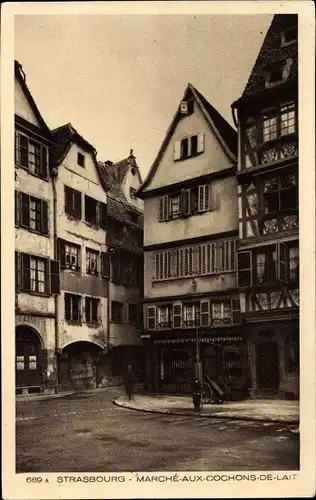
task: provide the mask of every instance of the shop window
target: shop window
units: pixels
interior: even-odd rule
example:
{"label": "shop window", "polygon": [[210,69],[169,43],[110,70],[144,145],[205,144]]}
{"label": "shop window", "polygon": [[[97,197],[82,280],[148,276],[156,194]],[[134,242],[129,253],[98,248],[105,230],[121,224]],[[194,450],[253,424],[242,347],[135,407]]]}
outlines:
{"label": "shop window", "polygon": [[81,197],[81,193],[78,191],[68,186],[65,186],[65,212],[69,215],[75,218],[80,219],[81,219],[82,214]]}
{"label": "shop window", "polygon": [[80,323],[81,321],[81,296],[73,294],[65,293],[64,299],[65,303],[65,320],[72,323]]}
{"label": "shop window", "polygon": [[86,248],[86,274],[95,275],[97,275],[99,271],[99,267],[98,263],[99,259],[99,252],[91,249]]}
{"label": "shop window", "polygon": [[96,324],[100,323],[99,318],[100,299],[90,297],[86,297],[85,300],[85,310],[86,322],[92,324]]}

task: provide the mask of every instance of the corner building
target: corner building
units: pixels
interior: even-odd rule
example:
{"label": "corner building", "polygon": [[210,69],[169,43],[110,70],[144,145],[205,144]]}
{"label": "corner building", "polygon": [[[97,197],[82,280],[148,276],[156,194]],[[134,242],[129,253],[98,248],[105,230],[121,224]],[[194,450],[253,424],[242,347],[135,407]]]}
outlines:
{"label": "corner building", "polygon": [[247,338],[251,379],[251,397],[299,398],[299,251],[298,174],[298,64],[297,15],[275,15],[268,31],[242,97],[232,105],[233,113],[238,129],[239,138],[238,181],[239,240],[238,245],[238,284],[244,332]]}
{"label": "corner building", "polygon": [[213,379],[221,377],[237,397],[241,397],[247,385],[248,372],[246,343],[241,325],[236,275],[236,244],[238,236],[237,191],[236,173],[237,151],[237,133],[205,98],[202,94],[189,84],[175,114],[162,145],[145,181],[137,194],[144,199],[144,338],[146,353],[146,367],[147,387],[154,390],[174,392],[190,392],[194,373],[194,364],[198,359],[202,362],[204,374]]}

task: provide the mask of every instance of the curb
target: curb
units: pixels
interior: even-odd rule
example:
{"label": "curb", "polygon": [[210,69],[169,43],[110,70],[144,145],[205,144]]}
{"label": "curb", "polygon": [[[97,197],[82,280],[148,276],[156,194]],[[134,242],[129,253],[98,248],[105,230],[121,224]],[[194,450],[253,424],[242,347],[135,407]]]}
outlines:
{"label": "curb", "polygon": [[114,390],[119,390],[122,388],[119,386],[113,386],[108,387],[104,387],[91,390],[75,391],[68,392],[62,393],[52,394],[28,396],[20,396],[20,395],[15,398],[16,402],[21,402],[42,401],[46,401],[48,400],[64,398],[68,396],[84,394],[95,394],[101,392],[109,391]]}
{"label": "curb", "polygon": [[254,418],[242,416],[229,416],[225,415],[225,412],[220,413],[212,414],[191,413],[183,411],[178,412],[174,412],[167,410],[152,410],[144,408],[136,408],[122,405],[114,399],[112,402],[115,405],[122,408],[141,412],[162,414],[166,415],[167,414],[175,416],[185,416],[205,418],[212,418],[214,419],[219,418],[229,420],[247,421],[256,422],[266,423],[291,424],[299,424],[299,420],[295,419],[287,420],[286,421],[273,419]]}

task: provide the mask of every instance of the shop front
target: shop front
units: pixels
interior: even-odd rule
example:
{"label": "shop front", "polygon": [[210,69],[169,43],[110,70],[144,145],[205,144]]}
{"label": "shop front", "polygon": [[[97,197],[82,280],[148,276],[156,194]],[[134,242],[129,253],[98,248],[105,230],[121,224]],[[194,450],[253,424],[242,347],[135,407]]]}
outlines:
{"label": "shop front", "polygon": [[[246,339],[240,334],[229,335],[221,333],[209,333],[203,332],[203,335],[181,336],[175,338],[167,337],[152,339],[147,344],[147,351],[151,357],[151,366],[147,371],[147,382],[155,391],[177,394],[190,394],[192,390],[192,383],[195,373],[197,359],[201,362],[203,380],[220,380],[226,387],[234,399],[248,398],[249,371]],[[148,378],[152,379],[150,385]]]}

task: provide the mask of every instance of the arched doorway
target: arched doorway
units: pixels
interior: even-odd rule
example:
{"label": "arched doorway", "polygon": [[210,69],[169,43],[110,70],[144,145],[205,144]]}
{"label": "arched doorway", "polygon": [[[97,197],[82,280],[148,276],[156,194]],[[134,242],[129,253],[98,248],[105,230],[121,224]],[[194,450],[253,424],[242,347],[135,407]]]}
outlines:
{"label": "arched doorway", "polygon": [[16,388],[29,388],[29,392],[31,392],[30,388],[39,389],[43,383],[42,356],[42,345],[41,340],[37,332],[32,327],[22,325],[16,327]]}
{"label": "arched doorway", "polygon": [[97,388],[97,381],[98,377],[97,370],[97,364],[99,359],[99,355],[102,350],[100,346],[91,342],[83,341],[79,341],[67,345],[63,350],[58,363],[59,381],[60,385],[64,388],[71,388],[77,390]]}
{"label": "arched doorway", "polygon": [[279,365],[278,346],[274,336],[271,334],[265,332],[258,336],[256,344],[256,366],[257,388],[260,390],[267,390],[273,392],[277,392],[279,385]]}

